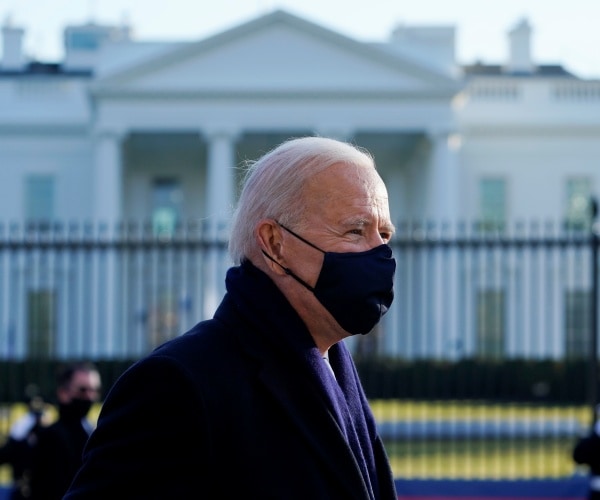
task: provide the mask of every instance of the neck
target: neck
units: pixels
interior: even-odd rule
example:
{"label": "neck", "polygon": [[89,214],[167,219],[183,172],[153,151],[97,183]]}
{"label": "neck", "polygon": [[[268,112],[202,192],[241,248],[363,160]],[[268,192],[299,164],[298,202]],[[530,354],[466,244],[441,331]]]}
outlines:
{"label": "neck", "polygon": [[[321,355],[325,355],[332,346],[350,335],[346,331],[342,329],[329,313],[325,310],[322,305],[315,300],[313,294],[312,299],[318,304],[312,304],[306,307],[299,306],[295,308],[307,327]],[[314,309],[318,307],[324,310],[316,314]]]}
{"label": "neck", "polygon": [[[295,280],[290,280],[287,274],[278,274],[267,266],[264,259],[251,259],[254,265],[265,273],[271,279],[303,321],[320,353],[324,355],[332,345],[349,336],[348,332],[342,329],[339,325],[317,299],[307,286],[298,287]],[[272,260],[269,256],[265,254],[268,259]]]}

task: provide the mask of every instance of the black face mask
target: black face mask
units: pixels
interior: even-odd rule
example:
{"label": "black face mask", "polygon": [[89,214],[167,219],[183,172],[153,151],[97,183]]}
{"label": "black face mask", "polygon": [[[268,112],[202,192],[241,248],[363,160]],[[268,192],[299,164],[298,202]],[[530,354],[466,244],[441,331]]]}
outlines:
{"label": "black face mask", "polygon": [[90,400],[78,398],[73,398],[69,403],[60,405],[60,409],[61,417],[68,419],[76,420],[80,420],[86,416],[90,410],[93,403]]}
{"label": "black face mask", "polygon": [[342,253],[326,252],[279,223],[278,225],[300,240],[324,254],[324,260],[316,285],[312,287],[290,270],[277,262],[269,255],[263,252],[268,258],[280,266],[289,275],[314,294],[319,301],[329,312],[343,329],[352,334],[368,334],[388,310],[393,300],[393,285],[396,263],[390,247],[384,244],[367,251]]}

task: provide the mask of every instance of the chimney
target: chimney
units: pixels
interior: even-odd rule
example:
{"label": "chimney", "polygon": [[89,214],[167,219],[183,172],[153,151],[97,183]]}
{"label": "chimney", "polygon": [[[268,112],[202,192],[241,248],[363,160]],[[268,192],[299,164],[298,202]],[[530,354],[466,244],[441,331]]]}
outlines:
{"label": "chimney", "polygon": [[530,41],[531,39],[531,27],[527,20],[523,18],[509,33],[509,59],[505,70],[510,73],[530,74],[534,71],[535,67],[532,61]]}
{"label": "chimney", "polygon": [[3,51],[0,66],[2,70],[22,70],[25,64],[25,58],[23,52],[23,45],[24,29],[11,26],[9,18],[7,19],[2,29],[2,33]]}

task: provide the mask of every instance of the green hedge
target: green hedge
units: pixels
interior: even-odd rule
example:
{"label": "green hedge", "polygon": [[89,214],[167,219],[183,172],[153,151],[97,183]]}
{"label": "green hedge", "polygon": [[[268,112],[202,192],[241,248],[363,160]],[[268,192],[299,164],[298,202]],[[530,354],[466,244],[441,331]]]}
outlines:
{"label": "green hedge", "polygon": [[[428,360],[410,362],[396,359],[358,359],[356,363],[367,397],[375,399],[404,399],[435,400],[454,399],[538,402],[579,404],[587,402],[589,371],[586,360],[568,362],[520,360],[490,361],[464,360],[452,363]],[[55,376],[59,361],[42,360],[0,361],[0,402],[14,402],[22,400],[25,386],[30,383],[37,384],[43,394],[49,401],[53,401],[55,390]],[[134,360],[95,360],[102,377],[104,393],[125,369],[132,364]]]}
{"label": "green hedge", "polygon": [[520,360],[490,361],[464,360],[456,362],[424,361],[405,361],[393,359],[371,359],[369,360],[357,360],[356,364],[368,397],[375,399],[387,399],[394,398],[428,400],[460,399],[481,400],[568,403],[585,403],[588,393],[589,365],[585,360],[568,362]]}

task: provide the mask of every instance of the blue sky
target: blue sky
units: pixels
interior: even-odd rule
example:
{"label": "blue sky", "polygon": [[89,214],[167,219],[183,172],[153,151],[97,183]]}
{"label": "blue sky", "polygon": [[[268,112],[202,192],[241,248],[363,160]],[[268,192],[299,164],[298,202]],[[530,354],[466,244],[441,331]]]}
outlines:
{"label": "blue sky", "polygon": [[568,69],[585,78],[600,78],[600,0],[503,0],[499,2],[484,0],[421,0],[409,2],[390,0],[349,1],[345,0],[220,0],[213,1],[173,0],[158,2],[143,0],[0,0],[0,21],[4,24],[9,17],[12,24],[26,29],[25,47],[29,54],[40,60],[58,61],[62,54],[62,30],[66,25],[84,23],[92,20],[101,24],[118,24],[126,20],[133,28],[135,37],[141,40],[198,40],[279,8],[360,40],[384,41],[396,25],[454,25],[457,30],[457,60],[463,64],[479,60],[489,63],[503,63],[508,50],[507,31],[526,16],[533,28],[532,53],[538,63],[561,63]]}

